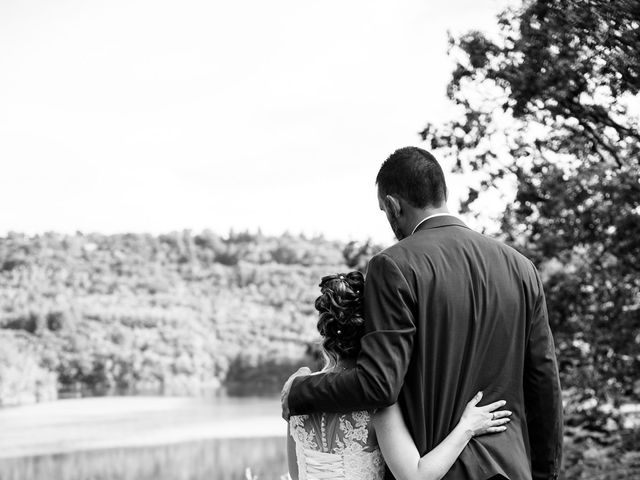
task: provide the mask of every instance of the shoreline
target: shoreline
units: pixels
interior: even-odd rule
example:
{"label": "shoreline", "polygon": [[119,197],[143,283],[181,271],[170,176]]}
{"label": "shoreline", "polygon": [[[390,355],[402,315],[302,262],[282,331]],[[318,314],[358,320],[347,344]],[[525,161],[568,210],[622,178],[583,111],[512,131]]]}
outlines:
{"label": "shoreline", "polygon": [[93,397],[80,399],[68,399],[0,410],[0,423],[2,430],[0,437],[0,459],[74,453],[79,451],[158,446],[213,439],[286,437],[286,423],[280,416],[280,404],[278,399],[242,398],[204,399],[177,397]]}

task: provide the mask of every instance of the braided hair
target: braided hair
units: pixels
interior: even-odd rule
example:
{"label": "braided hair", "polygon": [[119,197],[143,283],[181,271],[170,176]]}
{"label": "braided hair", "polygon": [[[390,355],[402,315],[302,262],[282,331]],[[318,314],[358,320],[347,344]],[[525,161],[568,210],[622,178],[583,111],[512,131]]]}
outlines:
{"label": "braided hair", "polygon": [[356,270],[345,274],[336,274],[323,277],[320,284],[321,294],[315,301],[315,307],[319,313],[319,318],[317,324],[318,331],[323,338],[322,344],[324,352],[327,358],[327,366],[335,365],[339,358],[356,358],[360,350],[360,340],[364,333],[364,316],[363,307],[364,275]]}

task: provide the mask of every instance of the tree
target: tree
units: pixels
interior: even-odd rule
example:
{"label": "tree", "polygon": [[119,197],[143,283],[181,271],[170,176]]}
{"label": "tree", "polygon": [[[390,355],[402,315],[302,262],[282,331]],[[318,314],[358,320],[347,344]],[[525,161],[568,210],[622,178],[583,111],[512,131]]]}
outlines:
{"label": "tree", "polygon": [[532,0],[517,8],[508,9],[499,16],[499,33],[494,39],[476,31],[450,40],[451,52],[458,58],[446,93],[461,112],[460,116],[439,127],[429,123],[420,135],[434,148],[455,157],[455,172],[473,172],[480,179],[461,206],[472,213],[476,200],[488,191],[503,187],[506,181],[515,183],[515,197],[502,216],[503,239],[530,257],[541,270],[545,283],[552,328],[555,334],[563,385],[573,397],[568,413],[570,421],[585,423],[594,435],[617,428],[609,412],[624,402],[640,402],[640,164],[640,134],[636,108],[640,107],[640,3],[636,0]]}
{"label": "tree", "polygon": [[345,262],[348,267],[362,272],[366,272],[367,266],[369,259],[383,249],[380,245],[374,244],[369,239],[365,242],[350,241],[344,248],[342,253]]}

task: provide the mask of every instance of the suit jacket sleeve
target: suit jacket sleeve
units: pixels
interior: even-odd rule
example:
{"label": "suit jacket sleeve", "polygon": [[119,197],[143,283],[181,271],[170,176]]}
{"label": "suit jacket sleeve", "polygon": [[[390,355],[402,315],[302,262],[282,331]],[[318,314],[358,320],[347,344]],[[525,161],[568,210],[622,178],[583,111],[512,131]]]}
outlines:
{"label": "suit jacket sleeve", "polygon": [[383,407],[396,402],[411,358],[415,332],[414,313],[415,298],[405,278],[395,262],[388,255],[381,253],[370,260],[365,285],[365,334],[361,341],[361,348],[355,368],[339,373],[323,373],[295,379],[292,384],[288,398],[290,413],[294,415],[305,414],[317,411],[332,412],[342,412]]}
{"label": "suit jacket sleeve", "polygon": [[553,340],[549,324],[545,296],[540,278],[534,267],[537,291],[526,350],[524,380],[524,393],[528,432],[531,451],[533,480],[557,479],[559,473],[562,454],[563,422],[561,389]]}

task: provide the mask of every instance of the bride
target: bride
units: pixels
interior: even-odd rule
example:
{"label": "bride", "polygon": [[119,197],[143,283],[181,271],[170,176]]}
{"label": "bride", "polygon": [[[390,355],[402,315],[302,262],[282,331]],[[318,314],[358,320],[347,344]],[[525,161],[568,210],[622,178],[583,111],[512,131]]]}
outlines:
{"label": "bride", "polygon": [[[421,457],[404,422],[400,407],[396,404],[377,411],[359,411],[340,414],[319,413],[291,417],[289,421],[288,444],[289,474],[293,480],[382,480],[385,475],[385,462],[396,480],[439,480],[446,474],[472,437],[505,431],[511,411],[497,410],[507,402],[501,401],[478,407],[483,395],[480,391],[467,405],[459,422],[441,443]],[[360,340],[364,332],[363,303],[364,277],[359,271],[346,274],[325,276],[320,283],[321,293],[314,304],[320,315],[317,326],[323,339],[324,371],[338,371],[353,368],[360,348]]]}

